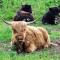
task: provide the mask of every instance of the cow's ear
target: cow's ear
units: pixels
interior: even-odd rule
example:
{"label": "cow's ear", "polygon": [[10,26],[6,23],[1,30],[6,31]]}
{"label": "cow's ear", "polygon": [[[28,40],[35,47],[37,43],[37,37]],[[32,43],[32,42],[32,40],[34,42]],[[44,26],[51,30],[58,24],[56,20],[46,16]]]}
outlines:
{"label": "cow's ear", "polygon": [[52,11],[52,8],[49,8],[49,11]]}
{"label": "cow's ear", "polygon": [[3,22],[9,25],[12,25],[13,22],[11,21],[4,21],[3,19]]}

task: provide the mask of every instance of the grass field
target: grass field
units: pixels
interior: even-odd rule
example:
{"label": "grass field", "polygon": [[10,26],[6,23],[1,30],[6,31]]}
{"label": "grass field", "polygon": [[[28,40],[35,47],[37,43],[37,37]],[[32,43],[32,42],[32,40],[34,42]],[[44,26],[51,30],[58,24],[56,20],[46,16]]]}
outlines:
{"label": "grass field", "polygon": [[10,43],[12,34],[12,30],[11,26],[9,26],[2,22],[2,20],[9,20],[13,19],[14,16],[18,10],[21,6],[22,4],[26,4],[27,3],[32,5],[32,7],[33,13],[32,13],[36,21],[36,23],[31,25],[36,26],[41,26],[47,29],[48,32],[50,36],[52,42],[55,42],[60,40],[60,24],[56,25],[44,25],[41,23],[41,19],[43,15],[48,9],[50,7],[58,5],[57,6],[60,4],[60,0],[46,0],[48,1],[42,0],[0,0],[4,2],[0,4],[2,4],[2,7],[0,7],[0,60],[60,60],[60,46],[58,47],[54,47],[38,50],[40,51],[36,51],[32,53],[20,53],[19,55],[15,52],[17,51],[14,51],[10,50]]}

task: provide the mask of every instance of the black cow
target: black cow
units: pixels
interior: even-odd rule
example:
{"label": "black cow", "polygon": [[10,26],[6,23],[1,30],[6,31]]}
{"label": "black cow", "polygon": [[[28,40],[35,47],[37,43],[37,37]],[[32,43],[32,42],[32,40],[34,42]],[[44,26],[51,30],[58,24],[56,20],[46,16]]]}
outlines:
{"label": "black cow", "polygon": [[14,18],[14,21],[23,21],[23,20],[27,22],[34,21],[34,19],[32,15],[32,10],[31,5],[28,5],[26,4],[21,6],[23,7],[19,10]]}
{"label": "black cow", "polygon": [[43,16],[42,21],[43,24],[57,24],[58,23],[58,19],[57,21],[56,16],[58,16],[60,12],[60,8],[58,7],[53,7],[49,8],[49,11]]}

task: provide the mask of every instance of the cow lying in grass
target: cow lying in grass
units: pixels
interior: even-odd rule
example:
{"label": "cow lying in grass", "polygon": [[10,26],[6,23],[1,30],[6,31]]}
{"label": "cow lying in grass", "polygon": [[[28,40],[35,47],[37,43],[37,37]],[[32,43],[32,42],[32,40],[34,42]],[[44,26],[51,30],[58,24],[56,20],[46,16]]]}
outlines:
{"label": "cow lying in grass", "polygon": [[16,17],[15,15],[13,20],[16,21],[24,21],[29,22],[34,21],[34,18],[32,14],[32,9],[31,5],[25,4],[26,5],[22,5],[21,9],[18,10],[20,11],[17,11]]}
{"label": "cow lying in grass", "polygon": [[50,39],[48,33],[44,28],[40,27],[36,27],[27,25],[27,23],[23,21],[18,21],[20,22],[16,21],[12,21],[14,22],[10,22],[10,23],[12,27],[13,33],[12,38],[11,45],[15,45],[16,47],[17,53],[20,53],[22,51],[28,52],[32,52],[42,48],[48,48],[52,43],[51,44]]}
{"label": "cow lying in grass", "polygon": [[60,19],[59,15],[60,17],[60,7],[52,7],[50,8],[49,8],[48,12],[43,16],[42,21],[43,24],[51,24],[52,25],[60,23],[59,22],[58,16]]}

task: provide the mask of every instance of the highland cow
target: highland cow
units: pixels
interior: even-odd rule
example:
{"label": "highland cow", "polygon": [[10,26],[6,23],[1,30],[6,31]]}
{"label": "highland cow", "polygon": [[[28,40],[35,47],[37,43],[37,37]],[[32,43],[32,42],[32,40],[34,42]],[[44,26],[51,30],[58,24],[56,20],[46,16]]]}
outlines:
{"label": "highland cow", "polygon": [[12,22],[13,36],[12,41],[12,45],[16,45],[17,49],[17,52],[23,51],[28,52],[32,52],[38,49],[49,47],[50,43],[50,39],[49,36],[47,32],[44,28],[40,27],[35,27],[27,25],[26,22],[21,21],[19,22],[15,21],[17,22]]}
{"label": "highland cow", "polygon": [[27,22],[34,21],[34,19],[32,15],[32,10],[31,5],[29,5],[25,4],[27,5],[22,5],[22,7],[17,13],[13,20],[16,21],[26,21]]}
{"label": "highland cow", "polygon": [[49,8],[48,12],[43,16],[42,21],[43,24],[53,24],[51,25],[55,24],[58,24],[59,21],[55,18],[58,18],[55,16],[59,16],[60,10],[60,8],[58,7],[53,7]]}
{"label": "highland cow", "polygon": [[23,21],[18,21],[20,22],[16,21],[12,21],[14,22],[10,22],[10,23],[12,27],[13,33],[12,38],[11,45],[15,45],[16,47],[17,53],[19,53],[23,51],[26,52],[32,52],[42,48],[47,48],[53,43],[50,42],[50,38],[47,31],[45,31],[47,30],[41,27],[37,27],[26,25],[29,24]]}

